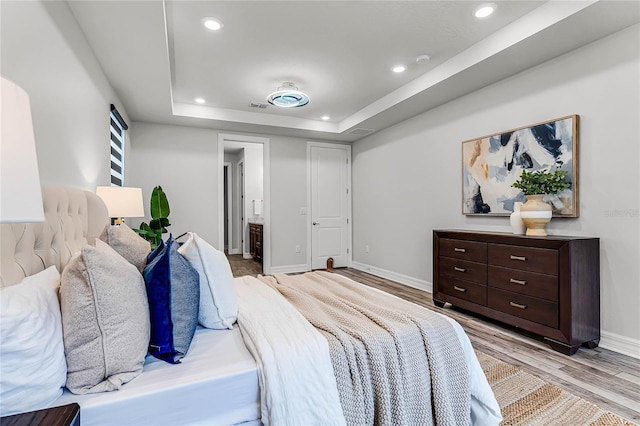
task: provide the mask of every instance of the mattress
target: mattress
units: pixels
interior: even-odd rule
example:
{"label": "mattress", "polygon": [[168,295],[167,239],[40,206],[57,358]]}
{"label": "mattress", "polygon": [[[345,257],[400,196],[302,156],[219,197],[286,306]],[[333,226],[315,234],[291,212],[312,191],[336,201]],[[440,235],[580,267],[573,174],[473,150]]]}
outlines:
{"label": "mattress", "polygon": [[233,330],[212,330],[198,327],[188,353],[181,364],[173,365],[149,356],[145,362],[143,374],[122,387],[120,391],[86,395],[75,395],[66,390],[62,396],[51,405],[56,406],[77,402],[81,407],[81,421],[83,426],[98,425],[131,425],[188,424],[227,425],[240,423],[251,424],[260,424],[260,394],[256,362],[246,348],[237,324]]}

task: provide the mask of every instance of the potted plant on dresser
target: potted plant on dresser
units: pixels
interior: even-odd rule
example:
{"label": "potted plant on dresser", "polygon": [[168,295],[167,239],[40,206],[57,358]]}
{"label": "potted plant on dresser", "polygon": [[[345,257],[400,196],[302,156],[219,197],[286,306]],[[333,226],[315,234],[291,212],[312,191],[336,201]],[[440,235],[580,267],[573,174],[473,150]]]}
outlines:
{"label": "potted plant on dresser", "polygon": [[520,214],[522,220],[527,228],[526,235],[537,236],[547,236],[545,228],[550,221],[552,216],[552,208],[548,201],[548,195],[555,195],[572,185],[566,179],[568,171],[561,171],[562,162],[557,162],[553,171],[549,168],[532,171],[523,170],[521,175],[517,181],[512,184],[512,187],[522,190],[528,201],[521,206]]}

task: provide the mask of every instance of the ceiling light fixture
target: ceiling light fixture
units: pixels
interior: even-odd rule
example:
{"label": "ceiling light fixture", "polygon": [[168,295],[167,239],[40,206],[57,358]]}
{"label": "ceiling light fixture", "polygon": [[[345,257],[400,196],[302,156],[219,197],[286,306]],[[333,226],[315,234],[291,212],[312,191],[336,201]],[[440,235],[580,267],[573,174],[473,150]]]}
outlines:
{"label": "ceiling light fixture", "polygon": [[195,97],[194,101],[199,104],[203,104],[206,103],[206,100],[200,97],[196,98]]}
{"label": "ceiling light fixture", "polygon": [[329,120],[330,120],[330,116],[326,115],[325,115],[321,117],[321,119],[326,121]]}
{"label": "ceiling light fixture", "polygon": [[309,103],[309,96],[302,92],[295,86],[293,82],[285,82],[280,86],[278,87],[277,91],[270,94],[267,98],[267,102],[275,106],[287,108],[292,108],[301,107]]}
{"label": "ceiling light fixture", "polygon": [[406,70],[406,66],[404,65],[398,64],[400,65],[395,65],[392,69],[393,72],[396,73],[401,73],[405,71]]}
{"label": "ceiling light fixture", "polygon": [[489,16],[496,10],[497,6],[495,3],[485,3],[476,8],[474,12],[474,16],[477,18],[484,18]]}
{"label": "ceiling light fixture", "polygon": [[205,17],[207,18],[203,18],[202,22],[205,28],[210,29],[208,30],[216,31],[220,30],[223,26],[223,25],[220,21],[215,18],[209,17]]}

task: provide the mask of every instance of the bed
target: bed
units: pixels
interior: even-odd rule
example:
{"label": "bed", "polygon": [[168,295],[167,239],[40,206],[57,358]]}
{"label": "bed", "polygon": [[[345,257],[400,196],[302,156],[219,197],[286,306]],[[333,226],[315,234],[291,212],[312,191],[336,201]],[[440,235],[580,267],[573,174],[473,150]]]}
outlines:
{"label": "bed", "polygon": [[[172,365],[149,356],[145,360],[143,373],[117,391],[75,396],[67,390],[50,405],[55,406],[76,402],[80,404],[82,425],[135,424],[345,424],[342,406],[346,404],[343,388],[351,385],[336,379],[336,357],[325,325],[315,324],[318,319],[308,312],[298,310],[286,289],[298,285],[285,276],[273,277],[243,277],[234,279],[239,299],[238,324],[231,330],[212,330],[199,327],[187,355],[180,364]],[[61,270],[82,246],[95,240],[108,222],[106,208],[98,197],[90,192],[64,188],[43,188],[44,224],[1,224],[2,255],[0,280],[3,287],[12,285],[53,265]],[[498,424],[501,418],[497,404],[467,337],[457,323],[442,317],[454,332],[470,382],[470,415],[467,423]],[[370,288],[382,297],[395,297]],[[345,286],[362,285],[344,281]],[[462,424],[466,422],[444,422],[437,423]],[[378,295],[371,293],[369,298],[376,299]],[[332,279],[321,275],[316,279]]]}

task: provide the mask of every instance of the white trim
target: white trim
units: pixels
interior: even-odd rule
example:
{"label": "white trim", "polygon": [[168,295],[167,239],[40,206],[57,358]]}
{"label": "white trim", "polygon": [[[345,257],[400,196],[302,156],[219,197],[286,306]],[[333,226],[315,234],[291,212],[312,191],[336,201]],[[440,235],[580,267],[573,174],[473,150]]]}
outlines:
{"label": "white trim", "polygon": [[229,255],[234,255],[241,254],[241,253],[240,249],[232,249],[228,251]]}
{"label": "white trim", "polygon": [[[224,207],[223,193],[224,153],[224,143],[228,141],[240,142],[259,143],[263,144],[263,180],[264,212],[263,235],[263,270],[264,274],[271,274],[271,268],[270,207],[270,138],[262,137],[221,133],[218,136],[218,212]],[[224,216],[218,213],[218,243],[219,247],[224,247]]]}
{"label": "white trim", "polygon": [[351,158],[351,145],[330,143],[321,142],[307,141],[307,258],[308,270],[312,270],[312,230],[311,219],[313,216],[311,200],[311,148],[316,147],[342,149],[346,149],[347,159],[347,188],[348,192],[347,203],[347,216],[348,220],[347,229],[347,250],[348,252],[347,267],[351,267],[353,262],[352,235],[352,205]]}
{"label": "white trim", "polygon": [[353,261],[351,265],[352,268],[394,281],[407,286],[431,293],[433,292],[433,286],[431,282],[408,276],[395,272],[376,267],[355,261]]}
{"label": "white trim", "polygon": [[239,244],[237,249],[239,254],[243,254],[244,250],[245,224],[244,204],[243,204],[245,188],[244,185],[244,155],[242,160],[237,161],[236,176],[237,196],[237,214],[241,217],[236,217],[238,224],[237,228],[239,236]]}
{"label": "white trim", "polygon": [[599,346],[603,348],[629,356],[640,360],[640,340],[634,339],[614,333],[605,331],[601,331],[601,338]]}
{"label": "white trim", "polygon": [[305,272],[309,271],[308,266],[307,264],[300,264],[298,265],[289,265],[273,267],[271,269],[271,274],[282,273],[294,273]]}
{"label": "white trim", "polygon": [[[233,225],[232,227],[233,222],[232,209],[233,205],[232,182],[232,163],[224,161],[223,164],[223,172],[224,170],[225,166],[227,170],[226,174],[227,180],[227,216],[228,220],[227,229],[228,241],[227,250],[230,255],[233,250]],[[224,199],[223,201],[223,207],[224,205]],[[224,185],[224,179],[223,182]],[[224,190],[223,193],[224,196]]]}

